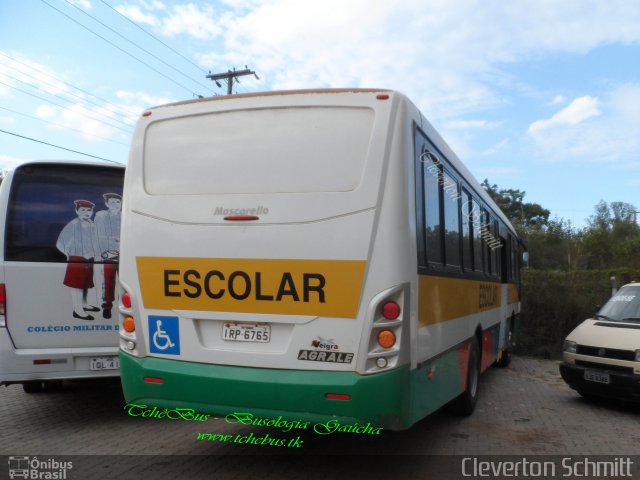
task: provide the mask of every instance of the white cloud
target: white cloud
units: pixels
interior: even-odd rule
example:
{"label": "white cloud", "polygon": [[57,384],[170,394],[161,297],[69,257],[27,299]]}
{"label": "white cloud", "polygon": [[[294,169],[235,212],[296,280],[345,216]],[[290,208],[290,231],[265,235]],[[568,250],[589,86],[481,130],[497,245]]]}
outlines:
{"label": "white cloud", "polygon": [[86,10],[90,10],[92,9],[92,5],[90,1],[88,0],[68,0],[70,4],[76,5]]}
{"label": "white cloud", "polygon": [[65,108],[57,107],[46,104],[39,105],[36,109],[35,116],[47,122],[51,128],[58,130],[66,129],[73,130],[81,134],[85,140],[94,141],[109,140],[116,136],[118,129],[114,127],[116,115],[113,111],[105,108],[93,107],[90,108],[82,104],[78,103]]}
{"label": "white cloud", "polygon": [[144,24],[152,26],[157,26],[159,23],[159,19],[154,15],[150,13],[144,13],[139,5],[122,5],[114,7],[116,11],[125,16],[131,20],[135,22]]}
{"label": "white cloud", "polygon": [[453,120],[444,122],[443,126],[446,128],[457,129],[474,129],[493,128],[499,124],[496,122],[492,122],[485,120]]}
{"label": "white cloud", "polygon": [[25,162],[30,159],[14,157],[4,155],[0,155],[0,168],[2,171],[3,176],[7,170],[10,170]]}
{"label": "white cloud", "polygon": [[575,99],[566,107],[561,110],[548,119],[535,121],[529,126],[528,133],[535,134],[551,127],[566,125],[576,125],[588,119],[602,114],[598,107],[599,102],[597,98],[588,96],[584,96]]}
{"label": "white cloud", "polygon": [[152,107],[174,102],[177,100],[167,97],[155,96],[145,92],[116,91],[116,95],[121,103],[121,107],[129,113],[129,115],[134,114],[136,118],[132,123],[134,123],[144,111]]}
{"label": "white cloud", "polygon": [[564,96],[560,95],[556,95],[551,102],[548,103],[548,105],[552,106],[561,104],[565,102],[566,100]]}
{"label": "white cloud", "polygon": [[596,103],[592,97],[581,97],[582,101],[575,100],[567,107],[549,119],[535,122],[529,127],[528,132],[540,154],[547,158],[577,159],[585,161],[601,161],[624,160],[630,164],[634,163],[632,159],[638,159],[640,150],[640,108],[640,84],[624,84],[616,87],[604,93]]}
{"label": "white cloud", "polygon": [[174,5],[170,14],[163,19],[161,29],[163,34],[167,36],[173,36],[179,34],[187,34],[200,40],[210,40],[215,38],[223,32],[223,30],[215,17],[214,9],[208,5],[201,7],[192,3],[184,5]]}
{"label": "white cloud", "polygon": [[482,153],[483,156],[490,156],[495,154],[505,149],[509,146],[510,142],[509,139],[506,138],[493,145],[487,149],[485,149]]}

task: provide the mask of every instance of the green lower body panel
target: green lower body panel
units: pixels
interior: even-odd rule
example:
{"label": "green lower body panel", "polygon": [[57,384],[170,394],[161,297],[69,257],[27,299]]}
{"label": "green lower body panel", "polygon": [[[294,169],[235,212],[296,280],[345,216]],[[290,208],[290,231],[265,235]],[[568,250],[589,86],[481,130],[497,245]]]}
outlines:
{"label": "green lower body panel", "polygon": [[[410,374],[408,366],[372,375],[362,375],[352,372],[339,372],[284,370],[205,364],[149,357],[137,358],[120,351],[121,378],[125,398],[128,403],[163,408],[192,408],[197,412],[224,416],[232,413],[249,412],[257,417],[307,421],[317,423],[337,419],[356,422],[367,422],[389,429],[408,429],[412,424],[410,408]],[[350,395],[348,400],[327,399],[326,394]],[[162,379],[162,383],[145,382],[145,377]]]}

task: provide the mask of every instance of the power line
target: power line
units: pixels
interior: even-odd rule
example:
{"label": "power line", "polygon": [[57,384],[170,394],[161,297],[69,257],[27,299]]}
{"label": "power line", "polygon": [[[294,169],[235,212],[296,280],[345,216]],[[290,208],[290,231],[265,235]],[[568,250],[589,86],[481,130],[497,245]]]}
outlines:
{"label": "power line", "polygon": [[4,107],[0,106],[0,109],[19,115],[30,118],[36,120],[59,127],[79,133],[117,144],[127,147],[130,145],[120,142],[104,137],[79,130],[59,123],[46,120],[21,112]]}
{"label": "power line", "polygon": [[49,146],[67,151],[94,158],[117,164],[122,164],[120,163],[106,158],[93,155],[82,152],[64,147],[63,147],[46,142],[29,137],[25,136],[12,132],[7,131],[0,129],[0,132],[11,135],[31,141],[35,142]]}
{"label": "power line", "polygon": [[130,40],[120,33],[114,29],[110,27],[70,1],[69,0],[65,0],[67,3],[85,15],[89,17],[118,36],[154,58],[165,65],[189,80],[190,80],[202,87],[211,90],[210,88],[198,82],[181,71],[152,53]]}
{"label": "power line", "polygon": [[[117,114],[122,114],[122,109],[129,114],[124,116],[133,120],[137,120],[139,112],[133,110],[129,110],[124,106],[117,105],[107,100],[80,88],[44,71],[20,61],[0,51],[0,55],[7,58],[12,61],[17,63],[48,77],[52,78],[70,88],[76,90],[105,103],[106,105],[99,105],[95,103],[92,104],[105,108],[107,104],[118,110],[108,109],[110,111]],[[16,70],[14,67],[4,64],[5,65]],[[90,103],[88,99],[83,99]],[[28,74],[19,70],[22,73]]]}
{"label": "power line", "polygon": [[[66,109],[67,107],[58,103],[51,101],[51,100],[19,88],[5,83],[0,81],[0,85],[4,85],[20,92],[39,99],[51,104],[55,105],[61,108]],[[86,114],[78,114],[84,117],[99,121],[107,125],[122,131],[126,133],[131,133],[132,129],[130,125],[128,131],[116,125],[114,125],[99,118]],[[68,101],[68,100],[63,98],[63,100]]]}
{"label": "power line", "polygon": [[102,3],[119,15],[146,34],[160,43],[177,55],[179,56],[204,73],[207,73],[202,67],[196,64],[188,58],[180,53],[164,42],[156,37],[145,29],[136,23],[103,0],[100,0]]}
{"label": "power line", "polygon": [[[39,91],[46,94],[60,99],[66,102],[73,104],[73,101],[61,95],[49,92],[42,88],[38,85],[21,80],[17,78],[13,79],[17,81],[34,88]],[[124,126],[129,129],[131,129],[132,125],[118,118],[113,118],[99,111],[94,111],[95,114],[110,121],[112,120]],[[83,102],[85,101],[96,106],[103,108],[101,105],[80,96],[72,92],[62,92],[67,95],[72,96]],[[0,65],[4,65],[11,69],[24,74],[24,72],[18,70],[13,67],[7,65],[0,62]],[[57,86],[47,82],[41,81],[44,84],[56,88]],[[120,128],[105,122],[105,123],[115,127],[116,128]],[[109,111],[115,114],[118,114],[118,112]],[[91,117],[97,120],[99,119],[95,117]]]}
{"label": "power line", "polygon": [[197,96],[192,90],[191,88],[185,86],[173,79],[163,73],[129,52],[128,52],[104,37],[70,16],[50,4],[45,0],[40,0],[40,1],[70,20],[101,39],[121,52],[134,59],[173,83],[190,92],[192,95]]}

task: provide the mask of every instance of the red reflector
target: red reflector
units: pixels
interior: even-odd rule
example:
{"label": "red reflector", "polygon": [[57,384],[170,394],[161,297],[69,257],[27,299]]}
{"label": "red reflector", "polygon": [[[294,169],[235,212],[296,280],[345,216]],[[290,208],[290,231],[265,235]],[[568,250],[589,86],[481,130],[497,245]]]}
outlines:
{"label": "red reflector", "polygon": [[327,399],[342,400],[350,400],[351,396],[347,394],[328,393],[324,395]]}
{"label": "red reflector", "polygon": [[151,111],[147,111],[142,114],[143,117],[147,117],[151,115],[152,113]]}
{"label": "red reflector", "polygon": [[224,220],[231,221],[249,221],[258,220],[259,218],[258,216],[250,215],[231,215],[233,216],[228,216],[224,217]]}
{"label": "red reflector", "polygon": [[125,292],[122,296],[122,303],[125,308],[131,308],[131,298],[129,293],[127,292]]}
{"label": "red reflector", "polygon": [[401,312],[400,307],[396,302],[392,301],[388,301],[383,305],[382,309],[382,313],[385,318],[389,320],[394,320],[399,317]]}
{"label": "red reflector", "polygon": [[376,99],[381,100],[385,100],[389,99],[389,95],[387,94],[378,94],[376,97]]}
{"label": "red reflector", "polygon": [[34,360],[33,363],[34,365],[38,365],[51,364],[51,360],[49,359],[42,359],[38,360]]}
{"label": "red reflector", "polygon": [[153,383],[160,384],[164,383],[164,379],[160,378],[152,377],[144,377],[144,381],[148,383]]}
{"label": "red reflector", "polygon": [[5,315],[6,297],[6,295],[5,284],[0,284],[0,315]]}

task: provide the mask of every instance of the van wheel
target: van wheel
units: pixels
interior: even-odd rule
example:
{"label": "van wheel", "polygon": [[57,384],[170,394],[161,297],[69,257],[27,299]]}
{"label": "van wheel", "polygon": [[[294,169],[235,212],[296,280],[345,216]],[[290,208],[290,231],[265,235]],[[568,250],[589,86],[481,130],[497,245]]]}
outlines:
{"label": "van wheel", "polygon": [[42,381],[27,381],[22,384],[23,389],[25,393],[33,394],[34,393],[38,393],[44,390],[44,386]]}
{"label": "van wheel", "polygon": [[473,413],[478,398],[480,374],[480,356],[477,338],[474,337],[471,342],[469,356],[467,372],[467,390],[461,394],[447,405],[449,411],[453,414],[459,416],[467,416]]}

